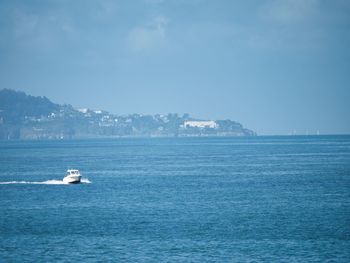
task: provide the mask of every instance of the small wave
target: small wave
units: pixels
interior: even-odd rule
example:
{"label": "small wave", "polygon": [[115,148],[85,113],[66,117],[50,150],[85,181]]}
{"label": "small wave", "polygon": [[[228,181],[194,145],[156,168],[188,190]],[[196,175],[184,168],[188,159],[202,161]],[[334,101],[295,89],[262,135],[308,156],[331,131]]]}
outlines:
{"label": "small wave", "polygon": [[[0,182],[0,185],[11,184],[32,184],[36,185],[40,184],[47,185],[69,185],[69,183],[64,182],[61,180],[48,180],[46,181],[41,182],[23,181],[16,181]],[[88,179],[86,178],[82,178],[84,179],[81,179],[81,183],[84,184],[89,184],[92,182]]]}

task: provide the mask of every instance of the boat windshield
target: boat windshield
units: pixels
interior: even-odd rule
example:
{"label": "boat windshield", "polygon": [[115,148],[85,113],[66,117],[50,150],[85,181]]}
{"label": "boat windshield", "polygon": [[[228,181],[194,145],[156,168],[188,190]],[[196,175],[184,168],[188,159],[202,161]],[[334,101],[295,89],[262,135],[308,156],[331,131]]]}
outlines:
{"label": "boat windshield", "polygon": [[72,175],[79,174],[79,171],[75,170],[69,170],[68,172],[67,170],[67,175]]}

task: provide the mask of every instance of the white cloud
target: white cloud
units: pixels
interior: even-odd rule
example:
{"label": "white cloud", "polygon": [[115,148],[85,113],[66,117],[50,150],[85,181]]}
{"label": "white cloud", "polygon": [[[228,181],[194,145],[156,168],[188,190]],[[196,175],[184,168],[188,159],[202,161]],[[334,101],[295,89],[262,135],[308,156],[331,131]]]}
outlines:
{"label": "white cloud", "polygon": [[163,45],[166,39],[166,28],[168,23],[168,19],[163,16],[156,16],[151,22],[144,26],[134,27],[129,33],[128,37],[128,41],[130,48],[136,51],[151,49],[159,47]]}

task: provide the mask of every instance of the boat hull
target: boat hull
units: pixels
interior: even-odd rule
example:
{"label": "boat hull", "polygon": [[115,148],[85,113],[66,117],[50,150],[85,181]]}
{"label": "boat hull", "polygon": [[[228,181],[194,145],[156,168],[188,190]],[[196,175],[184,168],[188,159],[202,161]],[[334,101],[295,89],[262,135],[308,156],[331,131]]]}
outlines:
{"label": "boat hull", "polygon": [[63,178],[63,182],[71,184],[75,184],[80,183],[81,179],[81,176],[79,175],[75,175],[71,176],[67,176]]}

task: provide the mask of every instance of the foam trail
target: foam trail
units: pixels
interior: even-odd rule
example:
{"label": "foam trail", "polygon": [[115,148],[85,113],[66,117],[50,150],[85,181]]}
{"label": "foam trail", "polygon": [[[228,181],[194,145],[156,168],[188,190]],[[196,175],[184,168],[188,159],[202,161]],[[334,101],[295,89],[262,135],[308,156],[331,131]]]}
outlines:
{"label": "foam trail", "polygon": [[88,184],[92,183],[91,182],[88,178],[82,178],[81,181],[81,183]]}
{"label": "foam trail", "polygon": [[[61,180],[48,180],[46,181],[40,182],[22,181],[16,181],[0,182],[0,185],[11,184],[31,184],[36,185],[40,184],[47,185],[69,185],[69,183],[64,182]],[[81,183],[84,184],[89,184],[92,182],[88,179],[86,178],[82,178],[84,179],[81,179]]]}
{"label": "foam trail", "polygon": [[4,182],[0,182],[0,184],[45,184],[56,185],[69,184],[67,183],[66,183],[61,180],[49,180],[47,181],[39,182],[23,181],[12,181]]}

